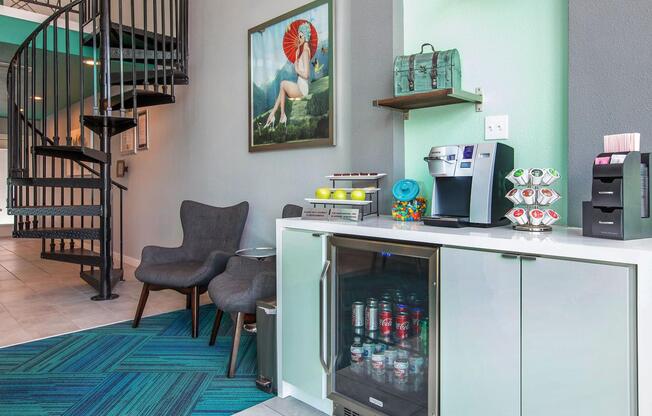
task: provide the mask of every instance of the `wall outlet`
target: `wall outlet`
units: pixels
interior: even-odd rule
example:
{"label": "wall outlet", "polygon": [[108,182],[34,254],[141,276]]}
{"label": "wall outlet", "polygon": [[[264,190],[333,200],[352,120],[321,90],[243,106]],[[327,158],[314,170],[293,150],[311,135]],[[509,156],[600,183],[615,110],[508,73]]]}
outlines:
{"label": "wall outlet", "polygon": [[490,116],[485,118],[485,140],[501,140],[509,138],[509,115],[501,115],[499,116]]}

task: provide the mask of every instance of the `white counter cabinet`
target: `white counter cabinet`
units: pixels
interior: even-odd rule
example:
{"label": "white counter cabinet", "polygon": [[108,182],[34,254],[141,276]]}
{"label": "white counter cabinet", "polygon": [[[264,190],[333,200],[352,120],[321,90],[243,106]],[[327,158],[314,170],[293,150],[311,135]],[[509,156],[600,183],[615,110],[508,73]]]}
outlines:
{"label": "white counter cabinet", "polygon": [[636,415],[635,271],[630,267],[443,247],[441,251],[440,304],[441,332],[441,416],[481,414],[489,416],[579,416]]}

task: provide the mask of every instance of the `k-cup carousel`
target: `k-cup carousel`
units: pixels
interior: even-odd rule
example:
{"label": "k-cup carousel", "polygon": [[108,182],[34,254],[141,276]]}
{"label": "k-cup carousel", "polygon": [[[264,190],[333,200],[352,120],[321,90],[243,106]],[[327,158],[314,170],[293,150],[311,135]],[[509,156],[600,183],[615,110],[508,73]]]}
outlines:
{"label": "k-cup carousel", "polygon": [[533,232],[543,232],[552,231],[552,225],[560,219],[559,214],[550,207],[561,198],[558,192],[549,187],[561,178],[558,171],[552,168],[542,169],[538,168],[524,169],[519,168],[514,170],[507,176],[508,180],[514,184],[515,188],[509,191],[505,197],[515,205],[505,216],[512,222],[514,230]]}

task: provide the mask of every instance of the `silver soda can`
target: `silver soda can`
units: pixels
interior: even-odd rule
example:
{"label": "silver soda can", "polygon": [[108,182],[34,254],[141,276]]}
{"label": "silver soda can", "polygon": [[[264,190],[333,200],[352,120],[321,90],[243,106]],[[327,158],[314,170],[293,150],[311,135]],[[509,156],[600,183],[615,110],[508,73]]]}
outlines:
{"label": "silver soda can", "polygon": [[385,365],[384,354],[382,353],[374,353],[371,358],[372,372],[376,374],[384,374],[385,372]]}
{"label": "silver soda can", "polygon": [[363,352],[363,358],[366,360],[371,359],[372,354],[374,353],[375,347],[374,343],[368,341],[362,344]]}
{"label": "silver soda can", "polygon": [[354,363],[360,363],[364,361],[364,350],[362,344],[356,343],[354,343],[351,347],[350,349],[351,353],[351,362]]}
{"label": "silver soda can", "polygon": [[398,358],[394,362],[393,370],[394,374],[394,379],[396,383],[403,383],[407,382],[408,376],[409,366],[408,359]]}
{"label": "silver soda can", "polygon": [[378,331],[378,315],[379,307],[378,300],[374,298],[368,298],[367,301],[365,313],[365,327],[367,331]]}
{"label": "silver soda can", "polygon": [[352,306],[352,326],[355,328],[364,327],[365,323],[365,306],[364,302],[360,301],[355,301]]}
{"label": "silver soda can", "polygon": [[386,349],[384,353],[385,363],[386,367],[389,368],[393,368],[394,361],[396,360],[398,356],[398,352],[395,348],[391,347],[387,349]]}
{"label": "silver soda can", "polygon": [[409,372],[412,374],[421,374],[423,370],[425,361],[423,356],[419,355],[413,355],[409,357]]}

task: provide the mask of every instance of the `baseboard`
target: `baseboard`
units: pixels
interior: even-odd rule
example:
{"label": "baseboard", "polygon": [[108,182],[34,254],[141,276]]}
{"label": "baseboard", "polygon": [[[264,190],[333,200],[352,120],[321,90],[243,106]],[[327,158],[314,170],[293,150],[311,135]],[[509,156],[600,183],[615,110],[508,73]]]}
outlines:
{"label": "baseboard", "polygon": [[[124,255],[126,256],[123,256],[124,263],[130,266],[137,267],[140,265],[140,259],[135,258],[128,256]],[[115,259],[119,259],[121,253],[113,251],[114,263]],[[85,244],[84,242],[84,248],[91,250],[91,246],[90,242],[86,242]],[[100,248],[96,247],[93,250],[94,252],[99,253],[99,249]]]}

